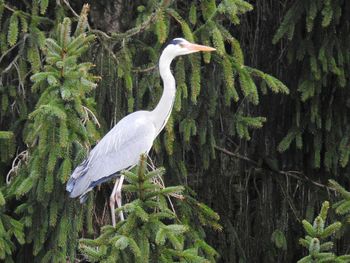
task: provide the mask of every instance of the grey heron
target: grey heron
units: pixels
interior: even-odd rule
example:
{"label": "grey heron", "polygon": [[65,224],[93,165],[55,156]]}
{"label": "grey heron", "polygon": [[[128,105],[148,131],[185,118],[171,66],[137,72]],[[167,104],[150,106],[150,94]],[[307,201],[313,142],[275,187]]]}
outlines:
{"label": "grey heron", "polygon": [[[162,130],[167,122],[172,110],[175,98],[176,88],[175,79],[171,72],[170,65],[175,57],[201,51],[214,51],[215,48],[192,43],[182,38],[175,38],[166,46],[161,55],[159,61],[159,69],[163,84],[163,93],[159,102],[153,111],[137,111],[128,115],[120,120],[98,143],[90,152],[86,159],[78,166],[74,170],[66,186],[66,190],[70,193],[70,198],[80,197],[81,204],[86,198],[86,194],[96,186],[115,177],[117,178],[110,199],[110,205],[112,216],[112,222],[115,227],[115,202],[120,208],[122,204],[121,192],[124,176],[122,175],[118,176],[118,172],[134,166],[138,163],[141,154],[148,154],[152,146],[155,139]],[[120,219],[124,220],[123,212],[120,212]]]}

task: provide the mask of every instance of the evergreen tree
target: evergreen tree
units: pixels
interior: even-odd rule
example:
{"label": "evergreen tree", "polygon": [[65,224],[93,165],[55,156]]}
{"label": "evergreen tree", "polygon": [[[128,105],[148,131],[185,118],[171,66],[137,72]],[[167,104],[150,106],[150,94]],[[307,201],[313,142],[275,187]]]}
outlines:
{"label": "evergreen tree", "polygon": [[[288,89],[278,80],[271,76],[244,64],[244,56],[238,41],[224,23],[240,24],[239,16],[251,10],[252,6],[244,0],[218,2],[212,1],[194,2],[186,12],[170,1],[152,1],[130,6],[133,12],[138,11],[134,26],[123,33],[116,32],[109,35],[102,31],[91,29],[99,40],[89,51],[97,64],[98,74],[103,77],[96,95],[98,116],[105,116],[106,120],[119,119],[126,113],[141,108],[152,108],[158,101],[162,90],[159,77],[154,71],[162,45],[172,35],[182,35],[190,41],[196,41],[215,46],[218,51],[216,55],[203,55],[203,61],[208,64],[211,60],[221,74],[216,78],[212,73],[210,82],[200,80],[206,72],[201,72],[201,58],[199,54],[179,59],[174,67],[178,86],[175,105],[175,111],[167,125],[165,133],[157,141],[155,147],[158,162],[164,162],[171,169],[171,175],[180,178],[181,183],[187,181],[187,159],[193,156],[193,147],[197,148],[199,155],[195,156],[199,166],[208,169],[210,160],[215,159],[216,130],[219,118],[232,136],[250,140],[249,129],[261,128],[266,119],[262,117],[251,116],[241,105],[255,105],[259,104],[258,82],[276,92],[288,93]],[[27,163],[22,162],[11,185],[8,198],[16,197],[23,203],[15,210],[27,228],[27,243],[33,243],[33,255],[39,260],[62,260],[67,256],[74,257],[74,241],[82,227],[82,219],[85,209],[79,208],[60,194],[64,191],[63,186],[72,167],[84,157],[87,147],[98,138],[94,125],[96,121],[93,100],[85,97],[95,86],[95,79],[88,73],[92,64],[78,62],[79,56],[88,48],[93,36],[85,36],[83,32],[87,25],[85,10],[78,23],[76,33],[70,34],[71,21],[67,18],[60,24],[66,11],[72,12],[70,4],[58,5],[54,15],[46,15],[49,5],[54,6],[55,2],[33,0],[31,6],[21,5],[15,6],[1,1],[7,30],[2,33],[3,43],[2,54],[8,55],[25,52],[25,56],[14,57],[19,60],[23,58],[21,72],[16,70],[16,62],[7,70],[22,85],[27,85],[28,74],[36,73],[30,78],[35,82],[28,95],[36,106],[26,111],[21,106],[22,122],[18,127],[6,127],[19,133],[25,124],[23,137],[19,137],[18,142],[29,146]],[[63,234],[72,231],[72,240],[66,240]],[[16,101],[25,101],[25,97],[15,93]],[[66,225],[73,216],[77,217],[76,224]],[[44,31],[49,32],[54,37],[46,39]],[[42,65],[41,52],[45,55],[46,64]],[[88,220],[92,220],[92,215],[86,215]],[[5,91],[3,98],[10,98]],[[92,211],[90,202],[87,213]],[[56,250],[47,249],[55,245]],[[226,114],[219,117],[219,111]],[[112,111],[106,112],[109,107]]]}
{"label": "evergreen tree", "polygon": [[[168,187],[163,187],[155,182],[164,172],[163,168],[151,171],[147,171],[146,166],[147,156],[143,155],[135,172],[126,171],[122,172],[129,184],[123,186],[123,190],[128,193],[135,196],[135,199],[120,208],[123,212],[127,213],[127,217],[125,221],[119,222],[116,227],[108,226],[104,226],[100,236],[94,240],[90,239],[80,239],[80,249],[87,259],[92,262],[215,262],[218,253],[202,239],[194,236],[191,227],[181,222],[180,218],[176,216],[175,211],[170,209],[167,200],[171,194],[175,194],[179,197],[184,198],[179,194],[183,191],[183,187],[178,186]],[[210,209],[205,212],[210,215],[215,214]]]}
{"label": "evergreen tree", "polygon": [[[224,262],[253,261],[276,262],[295,262],[301,253],[295,246],[295,233],[300,231],[298,220],[304,217],[312,223],[315,209],[323,199],[332,200],[326,189],[326,180],[337,174],[337,180],[347,187],[348,153],[348,68],[349,1],[322,0],[318,1],[263,1],[249,2],[241,0],[169,1],[124,1],[92,0],[90,18],[83,38],[91,40],[89,35],[95,34],[98,40],[84,44],[85,56],[80,51],[67,61],[64,71],[79,67],[84,60],[97,65],[90,71],[102,77],[97,89],[92,88],[97,79],[88,74],[88,63],[85,73],[72,70],[76,75],[59,75],[64,65],[53,57],[64,46],[60,43],[59,24],[69,24],[68,16],[74,29],[80,17],[76,13],[83,5],[82,1],[58,1],[40,0],[22,1],[0,0],[0,178],[0,260],[19,261],[33,257],[38,260],[64,261],[73,257],[77,237],[95,235],[99,226],[110,223],[101,209],[110,191],[108,183],[96,191],[96,198],[89,198],[87,206],[79,206],[65,197],[64,184],[70,170],[82,159],[98,137],[95,127],[97,118],[101,124],[100,134],[104,134],[120,119],[130,112],[140,109],[152,109],[158,102],[162,89],[157,67],[158,57],[165,43],[176,36],[217,47],[217,53],[191,56],[179,59],[172,65],[178,83],[174,110],[165,130],[158,138],[151,153],[152,159],[167,168],[166,185],[177,184],[189,186],[198,192],[198,197],[220,213],[224,231],[215,232],[200,225],[208,221],[215,225],[215,216],[204,213],[208,207],[193,200],[194,193],[186,186],[185,200],[176,204],[180,221],[196,231],[187,231],[201,239],[207,234],[206,241],[217,249]],[[347,235],[343,235],[334,251],[340,254],[347,249]],[[283,83],[271,75],[277,76],[289,86],[291,96],[282,96],[289,92]],[[64,240],[63,233],[69,229],[72,240]],[[273,40],[276,45],[272,47],[273,30],[282,21]],[[70,34],[69,43],[80,37],[76,34]],[[75,89],[70,87],[70,81],[77,83]],[[67,218],[74,223],[66,228]],[[348,231],[343,221],[342,231]],[[283,58],[288,54],[289,64]],[[280,140],[280,132],[286,137]],[[330,213],[328,221],[334,220]]]}
{"label": "evergreen tree", "polygon": [[77,239],[82,228],[85,214],[87,221],[88,231],[92,233],[92,202],[83,208],[74,202],[70,201],[65,193],[65,184],[71,172],[73,166],[80,162],[85,155],[90,143],[96,141],[98,134],[95,126],[97,121],[94,112],[94,101],[89,95],[96,86],[97,78],[90,73],[93,64],[88,62],[79,62],[80,58],[95,38],[93,34],[86,34],[88,5],[85,4],[73,35],[71,31],[71,20],[66,18],[59,24],[53,37],[45,39],[45,63],[43,69],[30,77],[33,82],[32,91],[39,91],[40,96],[33,111],[28,116],[28,120],[25,126],[24,135],[25,143],[29,146],[28,150],[29,160],[25,165],[21,165],[19,173],[14,179],[10,186],[9,195],[14,195],[20,202],[15,211],[21,218],[20,222],[25,225],[25,242],[31,245],[33,255],[36,262],[61,262],[74,259]]}
{"label": "evergreen tree", "polygon": [[[350,63],[349,50],[349,39],[348,35],[349,27],[349,2],[328,0],[322,1],[295,1],[284,16],[283,20],[272,41],[276,43],[284,36],[289,40],[288,59],[290,63],[294,63],[300,67],[300,72],[297,85],[293,93],[296,107],[290,129],[278,147],[280,152],[286,151],[294,140],[297,149],[313,149],[309,154],[313,160],[311,168],[320,168],[324,166],[327,171],[337,174],[340,168],[346,167],[349,161],[350,151],[348,144],[349,136],[348,109],[347,105],[349,73],[347,69]],[[312,139],[305,139],[310,135]]]}

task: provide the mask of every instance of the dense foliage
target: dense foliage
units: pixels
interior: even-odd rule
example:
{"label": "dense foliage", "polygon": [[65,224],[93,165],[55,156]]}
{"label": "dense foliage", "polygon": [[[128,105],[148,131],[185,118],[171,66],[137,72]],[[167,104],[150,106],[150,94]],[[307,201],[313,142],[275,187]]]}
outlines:
{"label": "dense foliage", "polygon": [[[346,88],[348,84],[350,59],[349,16],[349,3],[345,1],[295,1],[286,14],[273,39],[274,44],[286,35],[291,42],[288,51],[288,61],[300,64],[300,74],[298,74],[295,112],[290,129],[285,137],[278,146],[279,151],[286,151],[294,140],[298,149],[310,148],[310,157],[314,160],[310,163],[313,168],[323,167],[334,174],[338,173],[339,169],[347,166],[350,154],[350,150],[348,146],[349,136],[348,112],[347,99],[349,94]],[[309,135],[312,139],[306,141],[301,138]]]}
{"label": "dense foliage", "polygon": [[[96,240],[86,239],[80,240],[80,249],[89,261],[98,262],[172,262],[178,261],[189,262],[215,262],[215,257],[217,257],[217,252],[197,235],[197,231],[192,227],[181,221],[180,217],[169,207],[167,198],[172,194],[181,199],[186,199],[186,196],[178,195],[183,192],[183,187],[165,187],[160,183],[162,181],[161,177],[165,170],[160,169],[147,171],[147,162],[146,156],[142,156],[138,167],[135,173],[126,171],[122,172],[129,183],[123,189],[128,193],[135,194],[135,199],[121,207],[120,210],[126,212],[128,216],[125,221],[120,221],[116,227],[110,226],[103,227],[101,235]],[[207,208],[202,216],[217,217],[214,212]]]}
{"label": "dense foliage", "polygon": [[[64,185],[72,170],[102,135],[127,113],[141,109],[153,109],[162,94],[162,85],[157,67],[160,52],[168,40],[177,37],[216,47],[217,52],[177,58],[172,65],[177,84],[176,99],[173,112],[163,132],[155,142],[151,156],[156,165],[166,167],[165,185],[186,185],[186,202],[175,202],[178,219],[169,214],[175,225],[181,225],[179,235],[190,239],[184,246],[177,246],[149,234],[148,241],[163,248],[178,250],[177,258],[189,248],[191,255],[216,255],[210,247],[214,247],[224,262],[252,261],[271,262],[296,262],[305,251],[297,245],[298,238],[304,235],[300,223],[303,218],[312,223],[323,200],[334,200],[334,187],[344,199],[334,204],[335,213],[328,214],[329,225],[343,214],[348,215],[350,204],[348,192],[336,182],[327,187],[327,179],[334,178],[348,189],[349,131],[348,112],[350,44],[350,3],[344,0],[272,1],[217,0],[189,1],[154,0],[150,1],[90,1],[91,13],[82,1],[52,0],[13,1],[0,0],[0,259],[8,262],[29,260],[62,262],[76,257],[78,238],[84,236],[91,246],[98,247],[102,236],[106,244],[120,240],[115,228],[104,227],[100,236],[100,227],[110,223],[109,214],[106,210],[111,189],[107,183],[89,196],[87,204],[82,206],[66,197]],[[124,229],[123,238],[115,249],[98,251],[106,257],[117,254],[127,258],[135,254],[131,245],[139,232]],[[342,256],[349,247],[348,224],[344,218],[333,252]],[[157,212],[149,208],[168,209],[163,201],[149,207],[141,205],[149,218]],[[222,232],[211,209],[196,200],[201,199],[221,215]],[[126,204],[129,215],[126,224],[139,212]],[[200,242],[196,242],[185,233],[194,233]],[[148,225],[142,216],[138,219],[140,226]],[[141,202],[136,193],[135,200],[128,195],[128,201]],[[198,193],[195,200],[192,189]],[[205,246],[211,253],[205,254]]]}

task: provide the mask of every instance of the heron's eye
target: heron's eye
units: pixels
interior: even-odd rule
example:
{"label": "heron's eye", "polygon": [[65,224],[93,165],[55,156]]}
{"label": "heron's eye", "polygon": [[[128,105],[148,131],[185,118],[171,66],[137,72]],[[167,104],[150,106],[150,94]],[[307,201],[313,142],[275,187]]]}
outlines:
{"label": "heron's eye", "polygon": [[184,44],[179,43],[181,44],[178,45],[182,48],[184,48]]}

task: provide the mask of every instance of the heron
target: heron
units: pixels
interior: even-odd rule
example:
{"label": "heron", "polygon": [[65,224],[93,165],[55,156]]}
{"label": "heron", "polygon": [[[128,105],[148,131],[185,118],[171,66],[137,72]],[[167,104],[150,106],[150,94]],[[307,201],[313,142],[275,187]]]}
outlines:
{"label": "heron", "polygon": [[[163,92],[159,102],[155,108],[151,111],[147,111],[143,110],[134,112],[124,117],[102,138],[90,152],[85,160],[75,168],[67,183],[66,188],[71,198],[79,197],[82,204],[85,201],[89,192],[98,185],[114,178],[117,178],[112,191],[109,202],[111,213],[113,227],[116,223],[115,216],[115,203],[118,207],[122,207],[122,199],[121,190],[124,180],[124,176],[120,172],[131,168],[137,165],[141,154],[148,154],[152,146],[154,141],[166,124],[171,114],[175,99],[176,87],[175,79],[171,71],[170,65],[174,58],[181,55],[185,55],[201,51],[211,52],[216,49],[211,47],[192,43],[182,38],[174,38],[164,49],[159,60],[159,70],[163,85]],[[121,210],[119,213],[120,220],[124,220],[124,216]]]}

